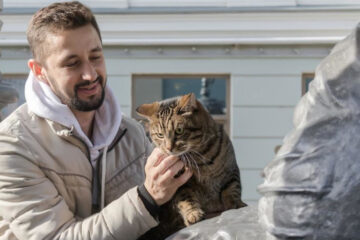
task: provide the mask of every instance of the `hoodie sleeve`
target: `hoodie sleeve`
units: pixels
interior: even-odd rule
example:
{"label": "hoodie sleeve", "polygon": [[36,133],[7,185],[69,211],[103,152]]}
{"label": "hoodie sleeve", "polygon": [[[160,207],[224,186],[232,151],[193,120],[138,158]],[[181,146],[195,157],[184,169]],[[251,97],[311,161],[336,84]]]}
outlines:
{"label": "hoodie sleeve", "polygon": [[16,239],[22,240],[61,239],[69,239],[86,240],[95,239],[108,240],[120,239],[128,240],[135,239],[151,228],[157,225],[157,223],[146,209],[138,195],[136,187],[129,190],[119,198],[108,205],[100,212],[83,219],[79,219],[71,210],[53,183],[47,177],[41,167],[36,164],[32,161],[34,157],[24,143],[17,137],[7,134],[0,134],[0,225],[5,227],[1,227],[0,232],[0,238],[9,235],[14,235]]}

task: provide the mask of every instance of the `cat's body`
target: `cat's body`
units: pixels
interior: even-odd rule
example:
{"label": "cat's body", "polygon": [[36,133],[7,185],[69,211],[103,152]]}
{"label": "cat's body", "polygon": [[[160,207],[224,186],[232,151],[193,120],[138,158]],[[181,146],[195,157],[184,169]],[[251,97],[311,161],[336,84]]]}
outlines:
{"label": "cat's body", "polygon": [[159,216],[160,224],[145,234],[141,239],[160,240],[165,238],[174,232],[184,227],[195,223],[205,218],[208,214],[215,213],[219,213],[226,210],[246,206],[241,199],[241,188],[240,175],[231,141],[221,126],[216,123],[210,115],[196,99],[192,93],[185,96],[151,104],[144,104],[137,109],[139,114],[146,117],[150,120],[149,132],[152,139],[156,146],[160,148],[166,153],[179,156],[184,163],[193,170],[193,176],[187,183],[180,187],[172,199],[167,203],[161,207]]}

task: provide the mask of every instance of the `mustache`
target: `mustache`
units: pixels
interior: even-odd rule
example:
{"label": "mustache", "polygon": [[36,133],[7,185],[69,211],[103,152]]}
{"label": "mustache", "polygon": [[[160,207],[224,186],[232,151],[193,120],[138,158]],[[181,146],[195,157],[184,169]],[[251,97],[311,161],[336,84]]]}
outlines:
{"label": "mustache", "polygon": [[81,87],[87,86],[94,83],[99,82],[102,84],[103,82],[103,78],[102,76],[98,76],[94,81],[89,81],[87,80],[82,82],[75,85],[75,90],[76,90]]}

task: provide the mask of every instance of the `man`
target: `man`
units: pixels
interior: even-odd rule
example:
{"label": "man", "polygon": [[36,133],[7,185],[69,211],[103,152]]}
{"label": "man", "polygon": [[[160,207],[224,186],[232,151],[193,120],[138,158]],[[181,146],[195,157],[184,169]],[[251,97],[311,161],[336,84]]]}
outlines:
{"label": "man", "polygon": [[135,239],[151,228],[157,225],[157,207],[170,200],[176,190],[190,178],[192,173],[187,169],[178,179],[173,176],[185,166],[176,157],[166,156],[158,149],[153,150],[141,126],[133,120],[122,115],[111,91],[106,85],[106,72],[100,32],[95,19],[90,10],[78,2],[66,2],[53,4],[38,11],[31,20],[27,33],[28,39],[34,58],[29,60],[28,65],[31,71],[25,87],[26,104],[21,106],[0,124],[0,239],[38,240],[43,239],[124,239],[128,240]]}

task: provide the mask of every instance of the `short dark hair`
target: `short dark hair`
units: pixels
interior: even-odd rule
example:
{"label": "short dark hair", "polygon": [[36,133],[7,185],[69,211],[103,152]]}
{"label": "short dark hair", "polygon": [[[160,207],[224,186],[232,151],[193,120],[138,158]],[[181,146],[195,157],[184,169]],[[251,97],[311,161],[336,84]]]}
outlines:
{"label": "short dark hair", "polygon": [[41,60],[38,58],[44,57],[44,44],[48,33],[55,33],[59,31],[72,30],[90,24],[96,29],[101,42],[101,36],[99,28],[97,23],[95,17],[89,8],[85,6],[81,3],[77,1],[54,3],[48,6],[41,9],[34,14],[29,24],[27,31],[27,37],[34,59]]}

